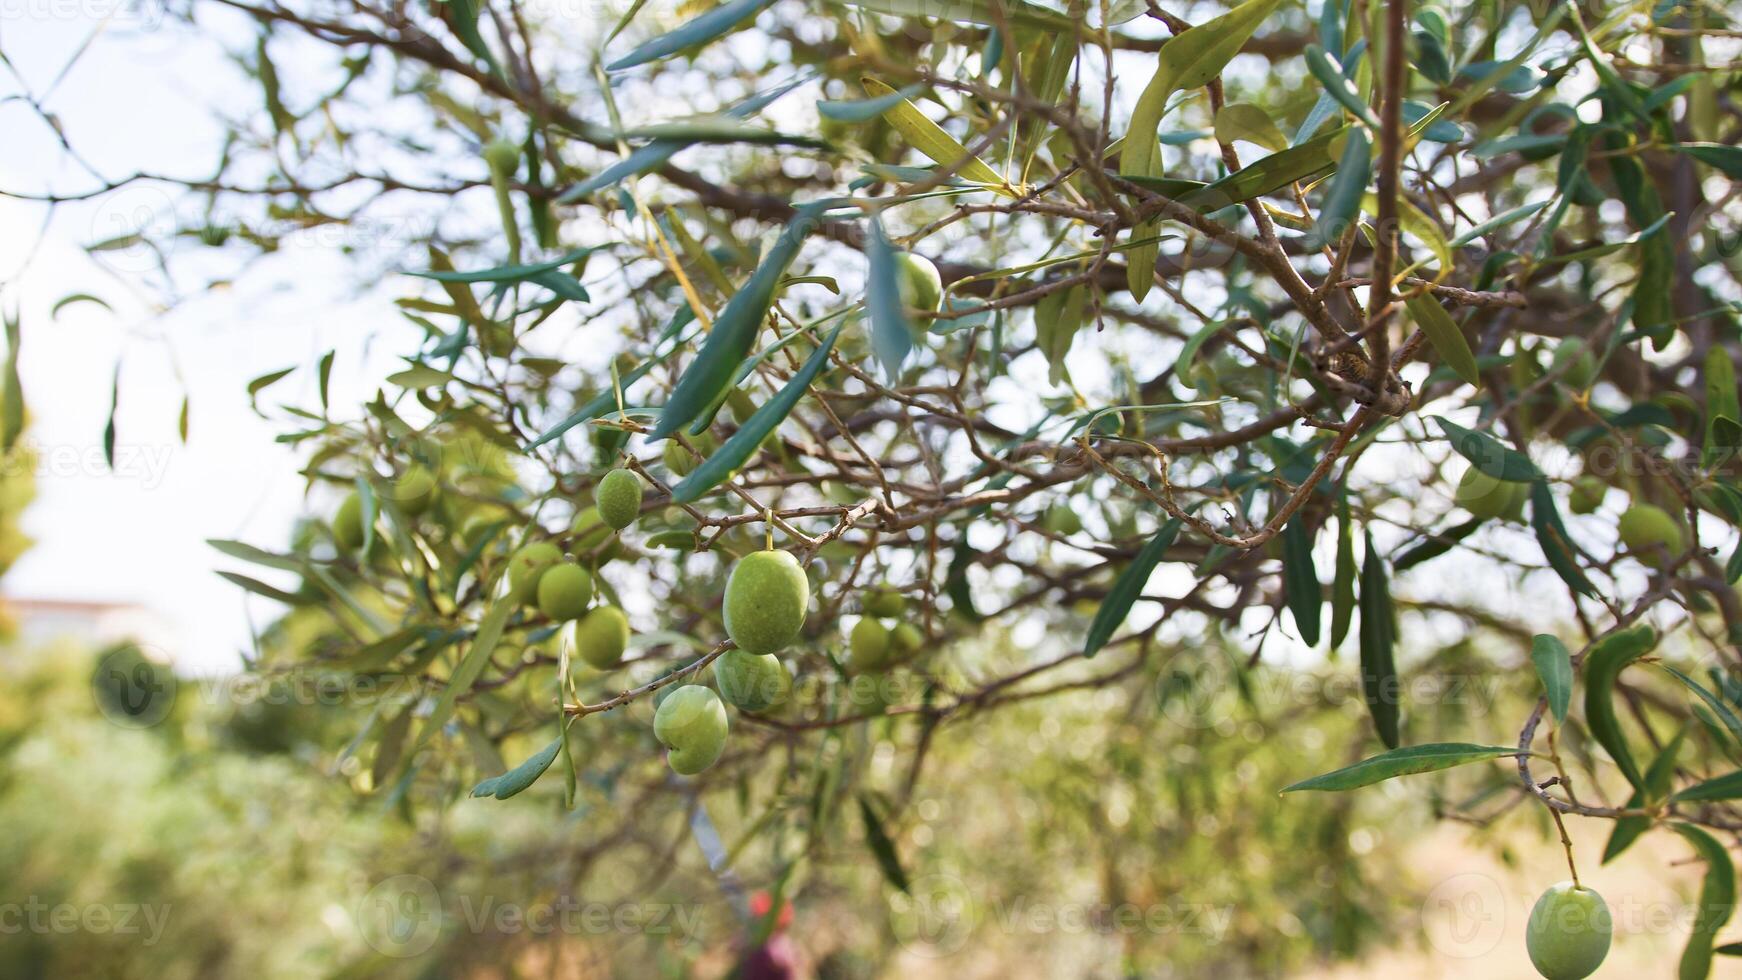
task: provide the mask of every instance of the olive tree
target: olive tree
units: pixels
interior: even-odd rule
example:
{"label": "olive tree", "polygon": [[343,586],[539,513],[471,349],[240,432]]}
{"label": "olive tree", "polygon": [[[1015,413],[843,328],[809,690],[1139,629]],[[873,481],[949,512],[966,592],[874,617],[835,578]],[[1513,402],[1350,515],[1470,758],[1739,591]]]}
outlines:
{"label": "olive tree", "polygon": [[[909,888],[911,800],[939,746],[1007,711],[1102,690],[1147,719],[1171,698],[1207,704],[1271,664],[1353,684],[1340,743],[1267,788],[1258,805],[1282,815],[1343,806],[1325,795],[1399,777],[1423,792],[1445,780],[1487,788],[1458,815],[1481,822],[1545,813],[1568,835],[1606,835],[1611,858],[1645,833],[1680,834],[1709,875],[1681,975],[1705,976],[1731,905],[1742,724],[1738,447],[1736,189],[1742,175],[1728,10],[1713,4],[1146,3],[1021,0],[740,0],[676,10],[529,3],[206,0],[183,12],[191,24],[240,10],[259,40],[237,56],[262,89],[260,117],[237,123],[215,176],[174,182],[212,215],[173,234],[246,257],[308,227],[384,225],[401,231],[357,256],[365,275],[399,271],[400,312],[424,337],[367,405],[273,404],[270,374],[248,388],[306,457],[312,519],[291,544],[216,542],[224,555],[297,577],[294,591],[235,573],[238,583],[293,608],[267,635],[259,669],[392,677],[406,695],[360,718],[358,789],[416,807],[536,806],[631,779],[634,793],[698,801],[750,792],[775,887],[849,814],[894,889]],[[1516,697],[1517,712],[1454,718],[1412,699],[1413,671],[1486,677]],[[1530,953],[1549,975],[1584,975],[1609,934],[1537,935]],[[1550,898],[1589,909],[1590,870]],[[1454,671],[1432,653],[1456,640],[1480,641]],[[895,751],[876,766],[865,732]]]}

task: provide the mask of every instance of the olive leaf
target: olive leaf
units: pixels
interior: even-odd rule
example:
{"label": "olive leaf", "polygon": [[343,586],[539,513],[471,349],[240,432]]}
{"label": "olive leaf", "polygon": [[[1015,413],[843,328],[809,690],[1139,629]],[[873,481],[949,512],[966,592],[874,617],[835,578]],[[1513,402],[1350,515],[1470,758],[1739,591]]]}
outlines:
{"label": "olive leaf", "polygon": [[1365,130],[1354,128],[1347,131],[1343,151],[1320,208],[1311,233],[1307,239],[1307,247],[1315,250],[1337,242],[1356,219],[1371,176],[1371,142]]}
{"label": "olive leaf", "polygon": [[629,54],[607,65],[606,70],[612,72],[619,71],[669,56],[685,49],[706,43],[724,35],[772,4],[773,0],[731,0],[711,9],[673,30],[638,47]]}
{"label": "olive leaf", "polygon": [[1702,452],[1702,465],[1709,469],[1730,459],[1742,443],[1742,407],[1738,403],[1737,384],[1733,361],[1724,345],[1713,345],[1707,353],[1704,364],[1704,380],[1707,424]]}
{"label": "olive leaf", "polygon": [[1640,625],[1610,633],[1595,644],[1587,655],[1584,663],[1586,724],[1592,735],[1607,752],[1634,788],[1642,786],[1642,777],[1619,725],[1613,700],[1613,688],[1622,669],[1648,652],[1657,644],[1656,631],[1650,625]]}
{"label": "olive leaf", "polygon": [[551,765],[562,748],[566,735],[561,733],[555,740],[511,770],[479,782],[470,792],[471,798],[491,796],[499,800],[505,800],[529,788]]}
{"label": "olive leaf", "polygon": [[1564,722],[1570,702],[1573,677],[1569,651],[1559,639],[1549,634],[1538,634],[1533,637],[1531,659],[1544,688],[1548,705],[1557,722]]}
{"label": "olive leaf", "polygon": [[913,345],[911,325],[905,312],[898,285],[900,276],[895,250],[889,241],[878,216],[873,214],[869,219],[869,233],[866,240],[868,271],[865,305],[870,317],[873,349],[888,378],[893,382],[899,378],[901,368]]}
{"label": "olive leaf", "polygon": [[1742,721],[1723,700],[1692,678],[1668,664],[1660,663],[1656,665],[1669,673],[1698,697],[1736,738],[1742,739]]}
{"label": "olive leaf", "polygon": [[909,882],[893,843],[884,829],[883,824],[865,793],[860,793],[857,799],[868,845],[872,852],[885,879],[899,891],[905,892],[909,891]]}
{"label": "olive leaf", "polygon": [[[1145,177],[1162,177],[1157,135],[1160,121],[1174,92],[1204,86],[1217,76],[1263,22],[1279,7],[1281,0],[1248,0],[1225,14],[1180,33],[1162,45],[1155,70],[1139,98],[1126,131],[1120,156],[1120,173]],[[1159,253],[1159,244],[1152,243],[1133,248],[1128,255],[1127,282],[1134,299],[1141,302],[1153,285],[1153,268]],[[1139,223],[1129,234],[1132,241],[1156,236],[1157,221]]]}
{"label": "olive leaf", "polygon": [[734,434],[672,490],[672,499],[679,503],[692,502],[716,486],[747,461],[769,435],[781,424],[807,392],[809,385],[827,364],[829,355],[844,326],[844,322],[836,325],[802,366],[774,397],[757,409]]}
{"label": "olive leaf", "polygon": [[1393,749],[1337,770],[1294,783],[1283,789],[1282,793],[1305,791],[1341,791],[1358,788],[1400,776],[1443,770],[1473,762],[1519,755],[1517,747],[1486,746],[1464,743],[1430,743]]}
{"label": "olive leaf", "polygon": [[[1665,746],[1645,773],[1643,786],[1635,790],[1625,805],[1628,810],[1659,804],[1668,793],[1675,771],[1675,763],[1686,732],[1684,725]],[[1605,865],[1622,853],[1652,826],[1652,818],[1647,816],[1628,816],[1617,820],[1605,848],[1601,861]]]}
{"label": "olive leaf", "polygon": [[1702,882],[1695,920],[1688,944],[1679,962],[1678,980],[1704,980],[1710,973],[1716,935],[1732,916],[1736,900],[1736,882],[1734,866],[1724,845],[1703,830],[1690,824],[1677,824],[1674,829],[1692,844],[1708,868]]}
{"label": "olive leaf", "polygon": [[677,381],[649,437],[652,442],[665,439],[703,413],[728,386],[740,361],[748,354],[772,304],[778,285],[806,237],[817,227],[824,203],[801,206],[749,280],[733,295],[714,322],[700,352]]}
{"label": "olive leaf", "polygon": [[1442,531],[1428,534],[1424,540],[1393,560],[1392,571],[1394,575],[1417,566],[1446,553],[1484,524],[1485,519],[1475,518]]}
{"label": "olive leaf", "polygon": [[1332,591],[1332,618],[1330,634],[1330,646],[1333,651],[1343,643],[1351,624],[1356,606],[1356,583],[1357,573],[1353,544],[1353,524],[1346,497],[1338,500],[1338,535]]}
{"label": "olive leaf", "polygon": [[1529,494],[1531,523],[1541,549],[1551,567],[1572,590],[1584,595],[1595,595],[1596,589],[1577,562],[1571,543],[1571,538],[1560,515],[1553,495],[1545,479],[1536,479],[1531,482]]}
{"label": "olive leaf", "polygon": [[1128,566],[1118,575],[1090,625],[1084,647],[1084,658],[1092,658],[1110,639],[1126,618],[1148,579],[1178,535],[1183,522],[1174,517],[1162,525]]}
{"label": "olive leaf", "polygon": [[1399,745],[1400,693],[1394,660],[1395,616],[1383,559],[1374,545],[1370,532],[1365,532],[1365,558],[1360,571],[1359,605],[1361,620],[1359,640],[1361,679],[1364,699],[1374,720],[1376,730],[1383,743],[1395,749]]}
{"label": "olive leaf", "polygon": [[1405,304],[1409,313],[1440,357],[1460,378],[1473,386],[1480,387],[1480,376],[1476,360],[1460,327],[1429,292],[1410,297]]}
{"label": "olive leaf", "polygon": [[1350,79],[1345,76],[1343,66],[1320,46],[1308,44],[1303,53],[1307,68],[1324,88],[1324,92],[1351,113],[1370,129],[1377,131],[1381,128],[1378,118]]}
{"label": "olive leaf", "polygon": [[1516,482],[1528,482],[1541,478],[1541,473],[1526,455],[1507,447],[1491,436],[1484,433],[1467,429],[1440,416],[1432,416],[1455,450],[1479,470],[1498,479]]}
{"label": "olive leaf", "polygon": [[1268,114],[1260,107],[1247,103],[1232,103],[1224,106],[1214,117],[1214,131],[1218,142],[1230,144],[1241,140],[1259,145],[1273,152],[1280,152],[1288,148],[1288,141]]}
{"label": "olive leaf", "polygon": [[1312,534],[1308,529],[1303,515],[1298,512],[1283,530],[1282,535],[1285,593],[1287,603],[1303,642],[1315,647],[1319,641],[1323,593],[1312,556]]}
{"label": "olive leaf", "polygon": [[[920,111],[912,101],[902,98],[881,114],[913,147],[942,167],[955,169],[956,174],[967,180],[988,185],[1007,196],[1017,196],[1000,175],[983,161],[969,152],[967,148]],[[876,79],[865,76],[860,82],[874,98],[900,94],[896,90]]]}

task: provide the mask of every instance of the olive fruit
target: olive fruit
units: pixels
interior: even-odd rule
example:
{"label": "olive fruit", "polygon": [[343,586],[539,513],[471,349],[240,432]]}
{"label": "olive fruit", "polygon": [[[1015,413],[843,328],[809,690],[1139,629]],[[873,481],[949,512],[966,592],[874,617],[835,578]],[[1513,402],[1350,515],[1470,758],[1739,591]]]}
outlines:
{"label": "olive fruit", "polygon": [[559,564],[549,568],[539,577],[536,591],[538,609],[551,619],[559,621],[576,620],[585,614],[592,598],[593,590],[592,576],[585,568],[570,564]]}
{"label": "olive fruit", "polygon": [[1595,512],[1601,505],[1606,495],[1608,486],[1600,477],[1585,475],[1574,480],[1569,498],[1569,509],[1575,514],[1589,514]]}
{"label": "olive fruit", "polygon": [[[897,289],[904,307],[929,312],[935,312],[940,308],[943,287],[940,275],[935,265],[927,258],[911,253],[899,253],[895,256],[897,276]],[[924,326],[915,324],[916,329]]]}
{"label": "olive fruit", "polygon": [[606,605],[592,609],[571,626],[573,647],[579,657],[594,668],[604,670],[615,668],[622,660],[630,635],[630,629],[626,616],[618,607]]}
{"label": "olive fruit", "polygon": [[1489,520],[1517,520],[1521,518],[1524,504],[1529,494],[1529,484],[1504,481],[1472,467],[1466,470],[1458,485],[1455,495],[1455,503],[1476,517]]}
{"label": "olive fruit", "polygon": [[660,702],[654,717],[654,732],[657,739],[669,749],[668,762],[673,771],[682,775],[694,775],[710,767],[722,755],[729,726],[725,707],[712,689],[697,685],[685,685],[673,691]]}
{"label": "olive fruit", "polygon": [[362,502],[359,494],[353,492],[342,501],[331,522],[334,537],[340,547],[347,550],[356,549],[362,545],[364,538],[364,530],[362,518]]}
{"label": "olive fruit", "polygon": [[595,491],[597,511],[607,525],[617,530],[622,530],[634,522],[639,515],[643,497],[643,486],[639,478],[629,470],[617,469],[607,474],[600,482]]}
{"label": "olive fruit", "polygon": [[1062,502],[1051,505],[1044,514],[1043,525],[1050,532],[1063,535],[1072,535],[1080,533],[1083,529],[1082,521],[1070,506]]}
{"label": "olive fruit", "polygon": [[436,497],[436,480],[434,474],[426,467],[420,464],[413,464],[400,476],[391,489],[392,496],[403,512],[410,516],[418,516],[426,512]]}
{"label": "olive fruit", "polygon": [[916,654],[924,644],[925,636],[917,626],[909,622],[902,622],[897,624],[890,634],[891,643],[896,659],[904,660]]}
{"label": "olive fruit", "polygon": [[886,666],[891,648],[891,636],[889,630],[877,619],[867,616],[861,618],[849,635],[849,652],[847,667],[850,673],[859,674],[877,671]]}
{"label": "olive fruit", "polygon": [[1580,337],[1570,337],[1563,340],[1556,346],[1550,361],[1550,370],[1558,374],[1563,382],[1577,389],[1588,389],[1597,378],[1598,365],[1587,341]]}
{"label": "olive fruit", "polygon": [[1672,557],[1683,551],[1683,537],[1680,527],[1669,513],[1653,504],[1635,504],[1622,514],[1619,520],[1619,532],[1621,540],[1631,552],[1648,564],[1657,565],[1665,552]]}
{"label": "olive fruit", "polygon": [[517,168],[521,149],[509,140],[496,140],[483,147],[483,154],[487,164],[493,172],[505,175],[512,174]]}
{"label": "olive fruit", "polygon": [[757,655],[738,650],[728,650],[714,662],[713,669],[720,693],[725,701],[745,711],[760,712],[784,702],[791,691],[792,679],[784,665],[772,654]]}
{"label": "olive fruit", "polygon": [[1605,902],[1596,891],[1565,881],[1550,887],[1533,906],[1527,925],[1527,948],[1532,964],[1546,980],[1579,980],[1592,974],[1603,962],[1611,944],[1612,920]]}
{"label": "olive fruit", "polygon": [[738,648],[751,653],[764,654],[777,652],[797,638],[804,624],[808,605],[809,583],[796,558],[786,551],[768,550],[749,554],[738,561],[728,578],[723,601],[723,616],[727,633]]}
{"label": "olive fruit", "polygon": [[554,543],[539,541],[524,545],[509,558],[507,574],[509,587],[508,597],[516,602],[527,603],[536,601],[539,580],[544,571],[562,560],[562,552]]}
{"label": "olive fruit", "polygon": [[862,602],[865,612],[873,616],[892,618],[902,615],[906,607],[906,599],[900,592],[887,588],[879,588],[869,593]]}
{"label": "olive fruit", "polygon": [[598,507],[588,507],[578,512],[571,526],[571,551],[581,559],[602,566],[618,557],[622,549],[621,542],[617,540],[613,529],[605,523]]}

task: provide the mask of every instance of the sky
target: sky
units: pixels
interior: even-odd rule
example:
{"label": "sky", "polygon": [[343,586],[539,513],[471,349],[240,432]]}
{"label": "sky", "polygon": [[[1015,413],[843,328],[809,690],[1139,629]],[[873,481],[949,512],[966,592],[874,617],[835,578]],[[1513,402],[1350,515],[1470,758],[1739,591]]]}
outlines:
{"label": "sky", "polygon": [[[327,349],[338,349],[332,381],[334,404],[360,404],[414,338],[393,310],[389,287],[361,291],[332,242],[310,238],[253,265],[234,287],[199,295],[164,315],[129,278],[150,273],[156,259],[137,247],[92,256],[84,248],[139,226],[166,227],[178,202],[162,190],[140,184],[55,210],[46,228],[44,206],[0,198],[0,303],[22,315],[20,371],[32,424],[26,438],[38,450],[38,499],[25,513],[24,528],[37,542],[0,585],[7,597],[137,604],[162,625],[150,642],[191,673],[233,670],[250,644],[250,618],[265,623],[277,609],[218,578],[207,538],[239,538],[278,547],[305,506],[297,456],[273,440],[279,430],[250,412],[246,380],[287,367],[302,368],[267,392],[281,401],[316,404],[314,364]],[[99,174],[112,179],[139,169],[192,176],[211,166],[222,137],[211,105],[223,106],[227,86],[240,113],[252,91],[234,91],[239,75],[217,42],[162,23],[148,9],[104,0],[0,0],[0,43],[14,70],[0,73],[0,126],[8,148],[0,157],[0,189],[13,192],[86,191],[99,182],[66,159],[45,123],[15,96],[22,81],[60,121],[71,143]],[[102,442],[117,365],[121,371],[114,471],[103,461]],[[112,308],[80,301],[51,314],[57,300],[78,293],[96,294]],[[184,394],[190,407],[187,442],[177,432]]]}

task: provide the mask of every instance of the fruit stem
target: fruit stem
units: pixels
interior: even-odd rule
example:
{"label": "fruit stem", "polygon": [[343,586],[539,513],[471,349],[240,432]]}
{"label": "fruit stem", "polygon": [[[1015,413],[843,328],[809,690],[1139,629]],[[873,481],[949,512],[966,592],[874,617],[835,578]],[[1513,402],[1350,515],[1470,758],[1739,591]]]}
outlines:
{"label": "fruit stem", "polygon": [[1550,806],[1549,811],[1557,826],[1575,889],[1582,889],[1573,854],[1570,838],[1565,828],[1563,819],[1558,810]]}
{"label": "fruit stem", "polygon": [[774,545],[773,539],[774,526],[773,522],[774,518],[771,508],[765,508],[764,516],[765,526],[765,550],[774,550]]}

